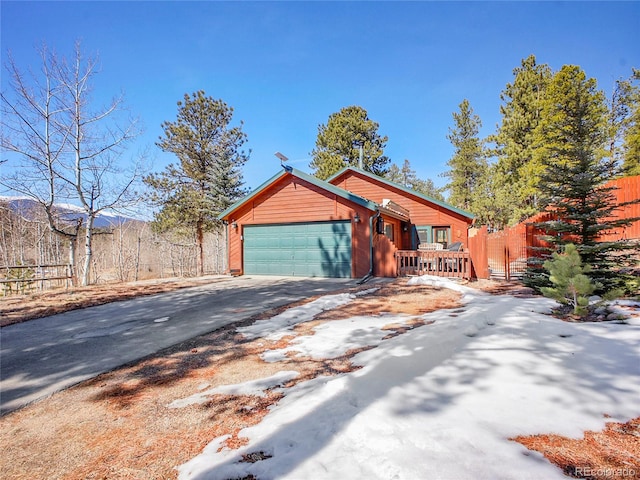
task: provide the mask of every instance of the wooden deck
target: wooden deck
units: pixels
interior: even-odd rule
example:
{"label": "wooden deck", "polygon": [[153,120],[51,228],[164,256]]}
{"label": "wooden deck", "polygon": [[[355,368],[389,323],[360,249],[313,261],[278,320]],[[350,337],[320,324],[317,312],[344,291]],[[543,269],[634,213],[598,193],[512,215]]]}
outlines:
{"label": "wooden deck", "polygon": [[425,274],[443,277],[471,279],[471,261],[469,252],[456,252],[444,250],[397,250],[396,255],[398,276],[421,275]]}

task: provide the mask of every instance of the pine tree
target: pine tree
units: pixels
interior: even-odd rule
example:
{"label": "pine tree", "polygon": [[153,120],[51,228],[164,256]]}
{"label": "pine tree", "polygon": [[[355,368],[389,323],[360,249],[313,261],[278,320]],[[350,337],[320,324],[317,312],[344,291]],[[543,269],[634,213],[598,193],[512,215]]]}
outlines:
{"label": "pine tree", "polygon": [[571,244],[567,244],[562,254],[554,252],[551,259],[544,263],[544,267],[549,271],[550,276],[549,278],[554,287],[541,287],[542,294],[556,300],[565,305],[571,305],[573,308],[573,313],[577,315],[584,315],[589,302],[589,296],[595,291],[596,287],[587,274],[591,271],[591,266],[582,264],[581,258],[575,245]]}
{"label": "pine tree", "polygon": [[601,234],[632,222],[628,219],[615,219],[615,211],[622,206],[617,204],[611,187],[606,187],[604,183],[620,173],[615,160],[605,156],[608,137],[607,110],[603,93],[598,89],[594,79],[587,79],[585,74],[578,66],[564,66],[553,78],[548,87],[542,110],[542,117],[536,131],[536,140],[539,146],[536,151],[537,159],[544,168],[540,176],[539,189],[543,206],[554,215],[554,220],[537,224],[546,231],[548,240],[558,246],[569,243],[575,243],[584,263],[592,269],[592,276],[601,286],[601,292],[621,287],[624,279],[619,267],[629,264],[629,245],[624,242],[600,242],[598,238]]}
{"label": "pine tree", "polygon": [[515,224],[531,216],[539,211],[537,188],[541,166],[534,156],[536,146],[534,142],[534,132],[541,118],[541,110],[547,86],[552,76],[551,70],[546,64],[538,65],[535,56],[531,55],[521,62],[521,66],[513,70],[513,83],[507,84],[500,97],[504,104],[500,107],[502,121],[496,134],[489,139],[497,145],[494,153],[498,156],[497,167],[492,177],[497,200],[503,200],[504,216],[500,219],[504,223]]}
{"label": "pine tree", "polygon": [[372,173],[382,176],[386,173],[386,166],[390,160],[384,154],[384,149],[389,138],[378,135],[379,124],[369,118],[366,110],[359,106],[343,107],[339,112],[330,115],[327,124],[319,124],[315,149],[311,152],[312,160],[310,167],[315,170],[314,175],[323,180],[328,178],[347,166],[358,166],[361,144],[363,151],[363,168]]}
{"label": "pine tree", "polygon": [[244,194],[241,169],[248,159],[249,154],[240,150],[247,137],[242,131],[242,125],[230,127],[234,110],[222,101],[206,96],[202,90],[191,95],[185,94],[184,101],[177,102],[178,112],[176,122],[163,122],[164,135],[160,137],[157,145],[164,151],[174,153],[179,160],[179,164],[170,164],[162,173],[147,176],[144,181],[152,188],[151,199],[161,207],[154,219],[154,228],[158,231],[173,230],[184,235],[194,233],[198,250],[198,273],[203,275],[204,263],[204,253],[203,249],[204,233],[220,226],[216,216]]}
{"label": "pine tree", "polygon": [[472,212],[475,216],[475,222],[480,225],[485,225],[489,226],[491,230],[501,229],[506,225],[513,208],[513,192],[501,187],[497,182],[498,177],[498,167],[495,163],[483,169],[482,173],[478,178],[475,190],[473,208]]}
{"label": "pine tree", "polygon": [[454,154],[447,164],[450,169],[443,175],[449,178],[448,188],[450,192],[449,203],[474,214],[475,206],[480,195],[478,186],[486,173],[487,165],[483,143],[478,136],[481,123],[479,116],[475,115],[469,102],[466,98],[459,106],[459,112],[453,112],[454,127],[449,129],[447,137],[454,147]]}
{"label": "pine tree", "polygon": [[621,123],[622,151],[624,174],[629,176],[640,175],[640,87],[634,83],[640,81],[640,70],[633,69],[633,74],[629,80],[618,82],[618,85],[621,85],[622,97],[619,103],[623,106]]}
{"label": "pine tree", "polygon": [[444,197],[442,194],[442,189],[437,188],[431,179],[423,180],[418,177],[416,172],[412,168],[409,160],[405,158],[402,168],[398,167],[396,164],[392,164],[389,168],[385,176],[389,180],[405,187],[421,193],[437,200],[444,201]]}
{"label": "pine tree", "polygon": [[393,182],[403,186],[410,189],[412,184],[417,177],[416,173],[411,167],[409,159],[405,159],[402,167],[400,167],[394,163],[390,166],[385,176],[388,179]]}
{"label": "pine tree", "polygon": [[442,193],[444,189],[436,186],[433,180],[429,179],[423,180],[416,178],[413,182],[410,187],[412,189],[436,200],[443,201],[444,203],[445,199],[443,193]]}

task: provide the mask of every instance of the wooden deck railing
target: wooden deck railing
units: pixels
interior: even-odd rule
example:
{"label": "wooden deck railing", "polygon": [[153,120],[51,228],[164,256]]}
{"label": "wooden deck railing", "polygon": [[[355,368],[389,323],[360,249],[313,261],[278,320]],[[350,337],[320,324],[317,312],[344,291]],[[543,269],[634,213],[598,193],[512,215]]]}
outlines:
{"label": "wooden deck railing", "polygon": [[436,276],[469,279],[471,278],[471,261],[469,252],[456,252],[444,250],[421,250],[417,251],[409,250],[397,250],[396,255],[398,276],[417,275],[423,275],[427,274]]}

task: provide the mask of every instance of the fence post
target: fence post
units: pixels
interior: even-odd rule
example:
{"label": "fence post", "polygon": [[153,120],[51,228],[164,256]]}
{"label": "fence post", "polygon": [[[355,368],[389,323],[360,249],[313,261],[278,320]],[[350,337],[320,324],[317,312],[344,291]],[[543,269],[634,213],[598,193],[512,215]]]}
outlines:
{"label": "fence post", "polygon": [[511,228],[505,229],[504,248],[504,261],[505,281],[509,281],[511,276],[510,273],[510,251],[509,246],[510,238],[510,234]]}
{"label": "fence post", "polygon": [[470,230],[469,235],[469,249],[471,266],[470,267],[470,276],[480,279],[487,279],[490,277],[489,270],[487,249],[488,247],[488,227],[484,224],[480,229],[475,228]]}

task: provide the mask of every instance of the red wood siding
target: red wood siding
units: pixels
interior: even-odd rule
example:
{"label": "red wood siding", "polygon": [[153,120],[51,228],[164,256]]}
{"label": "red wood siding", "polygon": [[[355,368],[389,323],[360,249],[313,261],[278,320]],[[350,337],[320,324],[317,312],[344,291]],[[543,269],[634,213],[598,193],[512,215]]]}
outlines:
{"label": "red wood siding", "polygon": [[374,246],[373,250],[374,258],[374,275],[378,277],[397,277],[397,268],[395,256],[397,249],[394,244],[385,235],[375,234],[373,242]]}
{"label": "red wood siding", "polygon": [[[339,187],[377,203],[381,203],[383,199],[389,199],[408,210],[412,224],[419,226],[451,226],[451,242],[462,242],[467,249],[468,245],[468,228],[472,220],[449,210],[441,206],[405,192],[352,170],[348,170],[331,182]],[[411,238],[407,237],[409,243]]]}
{"label": "red wood siding", "polygon": [[353,212],[357,212],[360,219],[359,223],[352,223],[352,259],[353,263],[352,270],[354,278],[361,278],[368,274],[370,269],[370,251],[371,253],[370,239],[369,218],[375,214],[375,213],[363,207],[355,206]]}
{"label": "red wood siding", "polygon": [[[321,221],[352,220],[357,212],[361,219],[359,223],[352,222],[352,277],[363,277],[369,272],[369,217],[374,213],[365,208],[292,175],[286,175],[277,181],[259,195],[243,205],[229,217],[229,268],[232,273],[243,274],[242,243],[243,225],[291,223]],[[235,221],[237,228],[232,227]]]}
{"label": "red wood siding", "polygon": [[404,236],[402,230],[402,222],[398,219],[382,215],[385,225],[392,225],[393,229],[393,240],[389,239],[385,234],[379,234],[374,232],[373,245],[373,250],[374,264],[373,275],[380,277],[397,277],[397,270],[396,251],[402,248]]}
{"label": "red wood siding", "polygon": [[[607,186],[614,186],[618,188],[613,192],[616,198],[617,204],[633,201],[640,199],[640,176],[634,176],[621,178],[607,183]],[[626,227],[622,227],[601,237],[601,241],[615,241],[623,239],[640,239],[640,220]],[[616,218],[622,218],[627,219],[640,217],[640,202],[624,207],[616,212]]]}

